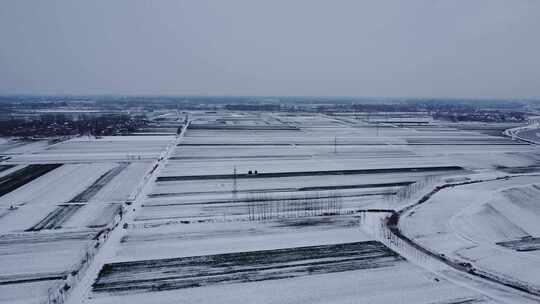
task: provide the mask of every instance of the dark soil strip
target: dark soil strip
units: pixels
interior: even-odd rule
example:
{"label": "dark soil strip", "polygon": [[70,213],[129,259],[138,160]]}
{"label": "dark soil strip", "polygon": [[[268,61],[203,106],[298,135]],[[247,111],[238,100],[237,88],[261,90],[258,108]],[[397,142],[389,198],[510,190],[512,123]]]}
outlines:
{"label": "dark soil strip", "polygon": [[107,264],[102,268],[96,281],[93,285],[93,292],[133,292],[156,291],[206,286],[210,285],[249,282],[290,278],[319,274],[392,266],[404,259],[381,243],[374,241],[365,242],[303,247],[212,255],[169,259],[139,261]]}
{"label": "dark soil strip", "polygon": [[4,171],[11,168],[15,166],[16,165],[0,165],[0,172]]}
{"label": "dark soil strip", "polygon": [[0,235],[0,246],[9,246],[17,244],[31,244],[51,242],[71,240],[91,240],[96,238],[99,233],[99,230],[85,230],[81,231],[53,232],[48,233],[42,232],[39,233],[35,232],[13,233]]}
{"label": "dark soil strip", "polygon": [[5,176],[0,178],[0,197],[20,187],[45,174],[61,166],[63,164],[35,164],[33,165],[29,165],[21,169],[11,173]]}
{"label": "dark soil strip", "polygon": [[526,237],[521,239],[501,242],[498,242],[495,244],[518,251],[533,251],[540,250],[540,237]]}
{"label": "dark soil strip", "polygon": [[[429,172],[454,171],[463,170],[463,168],[459,166],[435,166],[433,167],[419,167],[397,168],[365,169],[341,170],[315,171],[276,172],[272,173],[244,174],[237,174],[236,178],[268,178],[291,177],[310,176],[333,175],[373,174],[399,173],[420,172]],[[214,175],[204,175],[182,176],[161,176],[157,178],[157,182],[190,180],[203,180],[226,179],[231,179],[235,177],[233,174],[218,174]]]}
{"label": "dark soil strip", "polygon": [[129,163],[122,163],[102,175],[91,185],[68,202],[66,204],[60,205],[39,222],[35,225],[25,231],[38,231],[44,229],[59,229],[66,222],[87,202],[94,196],[109,182],[123,170],[126,168]]}
{"label": "dark soil strip", "polygon": [[64,280],[68,273],[53,273],[51,274],[32,274],[20,276],[14,276],[0,277],[0,286],[3,285],[17,284],[35,282],[43,281],[60,280]]}
{"label": "dark soil strip", "polygon": [[38,231],[44,229],[59,229],[63,223],[64,223],[84,205],[82,204],[70,204],[66,205],[61,205],[48,214],[48,215],[26,231]]}

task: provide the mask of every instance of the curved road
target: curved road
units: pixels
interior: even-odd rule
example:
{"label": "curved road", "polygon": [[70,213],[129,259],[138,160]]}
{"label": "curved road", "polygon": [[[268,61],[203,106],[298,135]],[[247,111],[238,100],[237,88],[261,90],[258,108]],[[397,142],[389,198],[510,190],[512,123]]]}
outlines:
{"label": "curved road", "polygon": [[422,204],[442,189],[459,186],[467,184],[491,181],[496,179],[474,181],[438,186],[415,203],[397,212],[372,214],[372,218],[364,218],[361,225],[377,239],[413,263],[434,273],[456,284],[476,291],[489,297],[504,303],[540,303],[540,291],[531,288],[518,283],[500,279],[495,275],[477,270],[471,264],[454,261],[423,247],[406,236],[399,230],[399,220],[401,215]]}

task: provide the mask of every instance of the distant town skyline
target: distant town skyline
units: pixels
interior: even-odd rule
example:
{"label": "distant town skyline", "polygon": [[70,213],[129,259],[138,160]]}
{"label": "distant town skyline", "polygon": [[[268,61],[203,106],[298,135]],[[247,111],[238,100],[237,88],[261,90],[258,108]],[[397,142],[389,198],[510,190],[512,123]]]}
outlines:
{"label": "distant town skyline", "polygon": [[114,95],[289,96],[382,97],[535,99],[540,97],[540,41],[537,37],[540,26],[540,2],[527,0],[513,1],[496,0],[464,1],[413,0],[409,1],[243,1],[239,0],[223,1],[25,1],[7,0],[0,3],[0,94],[65,95],[110,94]]}

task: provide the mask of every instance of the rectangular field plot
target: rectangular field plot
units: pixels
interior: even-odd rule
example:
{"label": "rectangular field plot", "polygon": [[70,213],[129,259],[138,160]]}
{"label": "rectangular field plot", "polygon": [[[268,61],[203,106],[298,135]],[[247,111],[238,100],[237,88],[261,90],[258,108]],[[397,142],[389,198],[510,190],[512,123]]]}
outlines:
{"label": "rectangular field plot", "polygon": [[92,198],[104,187],[123,170],[128,166],[128,163],[120,163],[115,167],[103,174],[96,180],[86,189],[70,200],[69,203],[83,203],[87,202]]}
{"label": "rectangular field plot", "polygon": [[94,240],[98,234],[97,230],[82,230],[80,231],[41,233],[31,232],[4,234],[0,235],[0,269],[2,269],[2,273],[0,273],[0,285],[24,283],[25,282],[58,280],[74,270],[78,269],[82,259],[88,247],[92,245]]}
{"label": "rectangular field plot", "polygon": [[190,257],[172,259],[152,260],[106,264],[101,271],[97,280],[93,286],[93,293],[103,292],[158,291],[162,290],[188,288],[218,284],[250,282],[291,278],[302,276],[390,266],[404,259],[377,241],[367,241],[363,242],[291,248]]}
{"label": "rectangular field plot", "polygon": [[170,141],[174,137],[170,136],[108,136],[97,139],[86,139],[83,137],[70,140],[51,147],[41,153],[63,153],[67,154],[76,153],[90,154],[95,153],[129,153],[133,154],[138,153],[155,153],[161,151]]}
{"label": "rectangular field plot", "polygon": [[173,155],[170,159],[181,160],[200,159],[198,160],[206,159],[210,160],[215,159],[231,159],[270,158],[286,158],[311,157],[312,153],[311,149],[308,147],[296,147],[289,145],[285,146],[276,146],[271,148],[263,146],[208,146],[204,147],[192,146],[180,146],[176,148]]}
{"label": "rectangular field plot", "polygon": [[[410,173],[349,175],[341,175],[337,174],[331,175],[263,178],[265,177],[249,178],[237,178],[236,189],[237,193],[256,193],[293,192],[318,191],[326,191],[352,189],[358,189],[396,187],[400,187],[435,173],[431,172],[412,172]],[[234,178],[228,178],[216,179],[210,178],[207,180],[173,180],[161,181],[164,179],[159,179],[154,188],[150,197],[177,196],[183,195],[226,194],[230,194],[234,190]],[[185,200],[189,200],[189,197],[184,197]]]}
{"label": "rectangular field plot", "polygon": [[14,155],[24,153],[30,153],[38,151],[43,149],[50,145],[52,141],[46,140],[24,140],[20,139],[0,138],[0,153],[8,155]]}
{"label": "rectangular field plot", "polygon": [[388,187],[384,188],[374,188],[357,190],[323,191],[308,191],[299,193],[289,192],[257,193],[241,195],[236,200],[232,198],[230,193],[208,197],[210,201],[195,201],[203,198],[203,196],[192,196],[193,201],[189,202],[191,198],[183,197],[173,197],[157,198],[146,201],[140,213],[136,216],[135,221],[196,221],[234,221],[238,220],[251,221],[267,220],[271,219],[331,215],[353,213],[358,209],[367,208],[376,208],[397,191],[399,187]]}
{"label": "rectangular field plot", "polygon": [[409,263],[375,241],[360,242],[266,250],[249,251],[162,260],[149,260],[108,264],[96,282],[89,300],[90,304],[136,303],[152,303],[175,304],[181,301],[188,303],[322,303],[348,304],[353,303],[396,303],[396,298],[402,303],[434,304],[495,303],[491,299],[445,280]]}
{"label": "rectangular field plot", "polygon": [[[362,174],[429,172],[455,171],[463,169],[446,161],[426,159],[422,161],[413,159],[407,162],[397,159],[380,159],[376,160],[370,159],[312,158],[313,159],[283,160],[262,159],[258,160],[247,160],[237,163],[231,161],[213,162],[192,161],[187,162],[171,160],[164,169],[159,180],[204,179],[233,178],[233,167],[237,167],[237,178],[285,177],[327,175]],[[256,171],[260,174],[249,176],[249,171]]]}
{"label": "rectangular field plot", "polygon": [[[92,184],[65,203],[60,205],[32,227],[27,230],[30,231],[38,231],[44,229],[59,229],[75,215],[81,208],[85,207],[88,202],[110,182],[124,170],[130,164],[124,162],[118,164],[107,171],[97,178]],[[104,208],[104,210],[97,210],[97,214],[106,218],[111,219],[119,210],[118,206],[110,205],[112,208]],[[91,217],[92,213],[87,212],[85,217]],[[91,222],[90,226],[95,227],[95,223]],[[136,184],[136,181],[131,182]]]}
{"label": "rectangular field plot", "polygon": [[217,254],[246,251],[272,250],[282,248],[356,242],[371,240],[358,227],[358,218],[351,216],[323,216],[319,217],[299,218],[285,218],[262,221],[208,222],[200,223],[195,221],[189,224],[175,223],[165,223],[157,221],[136,222],[129,227],[127,235],[122,238],[121,245],[115,258],[112,262],[158,259]]}
{"label": "rectangular field plot", "polygon": [[109,182],[88,201],[93,202],[122,202],[128,200],[133,192],[139,184],[145,175],[150,169],[152,163],[146,162],[132,162],[115,177]]}
{"label": "rectangular field plot", "polygon": [[63,162],[61,163],[104,161],[146,161],[156,159],[174,137],[175,136],[106,136],[101,138],[95,138],[79,137],[51,146],[46,149],[30,154],[14,155],[10,162],[44,163],[51,162]]}
{"label": "rectangular field plot", "polygon": [[[4,214],[0,218],[0,231],[5,232],[18,231],[28,229],[44,219],[49,214],[56,211],[54,209],[67,207],[66,205],[75,206],[68,208],[75,209],[82,203],[70,205],[69,202],[83,192],[85,200],[91,193],[87,189],[91,188],[95,190],[95,182],[119,165],[114,163],[95,163],[93,164],[66,164],[8,193],[0,198],[0,207]],[[55,212],[65,214],[67,210]]]}
{"label": "rectangular field plot", "polygon": [[58,288],[63,284],[63,280],[49,280],[45,281],[41,281],[12,284],[0,284],[0,303],[13,304],[11,303],[24,304],[38,304],[47,303],[49,295],[49,290],[54,290]]}

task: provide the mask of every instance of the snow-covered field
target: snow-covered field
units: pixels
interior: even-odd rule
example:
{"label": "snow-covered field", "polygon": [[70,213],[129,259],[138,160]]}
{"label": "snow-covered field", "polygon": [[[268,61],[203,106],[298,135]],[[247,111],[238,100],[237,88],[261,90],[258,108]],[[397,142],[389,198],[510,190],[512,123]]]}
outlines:
{"label": "snow-covered field", "polygon": [[[45,146],[47,141],[24,143],[2,142],[3,153],[11,157],[3,163],[7,166],[0,173],[0,186],[2,190],[0,197],[0,303],[44,303],[48,300],[65,298],[59,292],[67,282],[80,275],[79,271],[84,268],[103,240],[103,232],[111,227],[125,207],[125,203],[140,188],[140,184],[161,152],[173,137],[141,137],[132,136],[128,137],[111,137],[91,140],[77,138]],[[40,170],[40,174],[32,174]]]}
{"label": "snow-covered field", "polygon": [[[12,157],[1,163],[0,187],[5,193],[0,196],[0,303],[46,303],[50,298],[71,303],[487,303],[521,302],[522,295],[500,297],[493,283],[469,286],[466,281],[435,270],[404,253],[364,227],[361,221],[368,212],[382,216],[411,204],[416,197],[443,181],[465,181],[482,176],[512,175],[511,178],[446,188],[402,215],[399,226],[404,234],[436,254],[472,264],[483,271],[540,288],[539,275],[529,270],[540,267],[540,204],[540,178],[534,174],[540,164],[540,151],[536,146],[502,137],[499,125],[431,124],[377,124],[346,115],[332,116],[310,113],[192,112],[188,123],[178,112],[153,113],[152,126],[139,134],[98,138],[78,137],[25,150],[8,139],[0,142],[0,154]],[[58,166],[38,176],[32,176],[32,170],[46,164]],[[174,130],[187,123],[191,126],[176,136]],[[525,295],[537,301],[539,295]]]}
{"label": "snow-covered field", "polygon": [[45,149],[47,147],[52,144],[46,140],[23,140],[12,138],[0,138],[0,154],[3,155],[8,155],[8,156],[26,153],[30,153]]}
{"label": "snow-covered field", "polygon": [[175,136],[165,135],[163,136],[105,136],[100,138],[86,137],[77,137],[50,146],[46,148],[32,153],[27,153],[14,155],[7,161],[10,163],[50,163],[55,162],[70,163],[93,162],[115,162],[126,161],[130,162],[151,161],[158,157],[165,147]]}
{"label": "snow-covered field", "polygon": [[[400,226],[404,233],[427,248],[453,259],[470,263],[476,268],[526,285],[540,290],[540,278],[536,272],[530,269],[540,269],[540,248],[533,246],[526,247],[527,242],[534,244],[534,238],[540,236],[539,218],[540,214],[540,175],[514,177],[507,180],[492,181],[446,189],[436,194],[428,201],[403,216]],[[509,241],[519,241],[523,247],[519,250],[513,250],[511,246],[501,246]]]}

